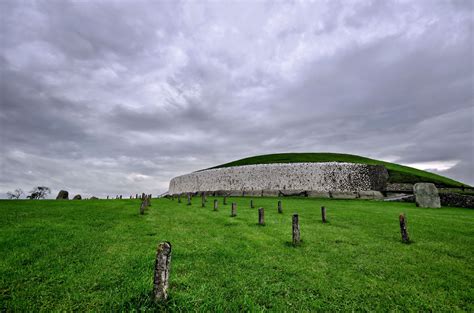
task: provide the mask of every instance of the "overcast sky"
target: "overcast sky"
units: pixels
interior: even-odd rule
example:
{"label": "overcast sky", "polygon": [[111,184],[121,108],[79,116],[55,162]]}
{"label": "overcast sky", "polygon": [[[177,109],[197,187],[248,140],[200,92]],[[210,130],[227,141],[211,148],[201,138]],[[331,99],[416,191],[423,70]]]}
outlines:
{"label": "overcast sky", "polygon": [[142,192],[157,194],[166,191],[172,177],[248,156],[279,152],[337,152],[357,154],[427,169],[470,184],[474,184],[474,102],[473,1],[358,1],[270,2],[138,1],[29,1],[1,0],[1,23],[0,197],[10,190],[20,187],[27,191],[38,185],[50,186],[54,197],[60,188],[74,194],[101,196]]}

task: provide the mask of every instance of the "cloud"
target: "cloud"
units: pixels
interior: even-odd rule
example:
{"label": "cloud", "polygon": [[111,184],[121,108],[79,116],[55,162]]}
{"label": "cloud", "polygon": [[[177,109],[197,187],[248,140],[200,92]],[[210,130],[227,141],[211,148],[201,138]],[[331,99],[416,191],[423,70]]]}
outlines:
{"label": "cloud", "polygon": [[474,90],[473,37],[472,8],[462,1],[440,2],[361,1],[348,3],[343,1],[290,3],[263,2],[249,3],[126,1],[79,2],[61,1],[19,2],[8,0],[1,3],[2,20],[0,61],[1,65],[0,156],[0,193],[20,187],[25,190],[36,185],[49,185],[55,192],[64,189],[87,196],[125,195],[143,192],[156,194],[166,191],[169,180],[174,176],[255,154],[296,151],[329,151],[351,153],[408,164],[434,165],[432,170],[473,185]]}

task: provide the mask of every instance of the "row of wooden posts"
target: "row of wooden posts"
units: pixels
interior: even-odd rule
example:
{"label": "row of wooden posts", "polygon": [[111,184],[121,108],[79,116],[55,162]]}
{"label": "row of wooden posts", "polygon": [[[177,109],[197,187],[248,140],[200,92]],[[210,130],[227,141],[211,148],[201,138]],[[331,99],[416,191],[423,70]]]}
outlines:
{"label": "row of wooden posts", "polygon": [[[135,199],[143,199],[144,192],[141,196],[137,193],[135,196]],[[121,199],[123,198],[122,195],[116,195],[115,199]],[[132,195],[129,196],[130,199],[134,199],[134,196]],[[106,199],[108,200],[110,199],[109,195],[107,195]],[[152,195],[150,194],[148,195],[146,196],[149,196],[151,199]]]}
{"label": "row of wooden posts", "polygon": [[[168,286],[172,248],[170,242],[163,242],[158,245],[155,262],[154,277],[154,297],[156,301],[162,301],[166,300],[168,296],[167,292]],[[297,247],[301,241],[299,221],[299,214],[292,214],[292,244]],[[400,228],[402,240],[403,243],[408,243],[410,242],[407,230],[406,215],[401,213],[399,217]],[[258,225],[265,225],[264,212],[264,208],[260,207],[258,210]],[[321,215],[322,223],[327,223],[326,208],[327,207],[321,206]],[[232,201],[231,210],[231,217],[237,216],[237,204]],[[277,206],[279,213],[283,213],[282,202],[280,199]],[[214,211],[218,211],[218,200],[214,198]],[[204,207],[207,201],[204,194],[201,201],[202,207]],[[142,207],[144,202],[149,201],[149,198],[143,194]],[[188,205],[191,205],[191,196],[187,194]],[[227,197],[224,197],[223,205],[227,205]],[[250,200],[250,207],[254,208],[253,200]],[[181,198],[178,194],[178,203],[181,203]],[[141,209],[140,212],[143,214]]]}
{"label": "row of wooden posts", "polygon": [[[408,235],[406,217],[402,212],[399,216],[400,230],[403,243],[409,243],[410,240]],[[298,214],[294,214],[292,219],[293,231],[293,244],[297,246],[300,242],[299,220]],[[264,208],[262,207],[258,209],[258,225],[265,225],[264,218]],[[237,204],[232,201],[231,208],[231,217],[237,216]],[[327,223],[326,212],[326,208],[322,205],[321,210],[322,223]],[[201,199],[201,206],[204,207],[207,201],[206,195],[202,192]],[[278,199],[277,208],[279,213],[283,213],[282,205],[282,201]],[[218,211],[218,200],[214,198],[214,205],[213,207],[214,211]],[[187,205],[191,205],[191,195],[187,193]],[[226,195],[223,199],[223,204],[227,206],[227,198]],[[252,198],[250,201],[250,208],[254,208],[254,203]],[[177,195],[178,203],[181,203],[181,195]],[[171,198],[174,200],[174,197]]]}
{"label": "row of wooden posts", "polygon": [[145,212],[145,209],[150,206],[151,206],[151,199],[152,195],[151,194],[145,195],[147,194],[143,193],[142,192],[140,209],[140,213],[142,216]]}

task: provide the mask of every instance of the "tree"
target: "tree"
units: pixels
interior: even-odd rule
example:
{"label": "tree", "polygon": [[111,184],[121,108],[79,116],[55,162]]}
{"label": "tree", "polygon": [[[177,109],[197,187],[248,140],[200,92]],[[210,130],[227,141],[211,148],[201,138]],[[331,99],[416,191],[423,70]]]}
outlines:
{"label": "tree", "polygon": [[24,193],[22,189],[20,188],[16,189],[15,191],[11,192],[7,192],[7,195],[8,199],[19,199],[21,195],[25,194]]}
{"label": "tree", "polygon": [[46,195],[51,193],[51,191],[49,187],[41,186],[37,186],[39,187],[35,187],[31,192],[30,190],[30,195],[26,197],[28,198],[31,199],[44,199]]}

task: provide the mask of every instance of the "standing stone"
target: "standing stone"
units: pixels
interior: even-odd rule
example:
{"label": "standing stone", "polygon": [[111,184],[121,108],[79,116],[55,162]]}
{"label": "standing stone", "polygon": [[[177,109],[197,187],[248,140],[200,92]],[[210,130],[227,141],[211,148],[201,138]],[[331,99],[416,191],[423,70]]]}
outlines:
{"label": "standing stone", "polygon": [[56,198],[58,200],[67,200],[69,199],[68,195],[68,191],[64,190],[60,190]]}
{"label": "standing stone", "polygon": [[322,223],[326,223],[327,222],[326,217],[326,209],[323,205],[321,208],[322,219]]}
{"label": "standing stone", "polygon": [[188,192],[187,197],[187,205],[191,205],[191,196]]}
{"label": "standing stone", "polygon": [[149,195],[146,197],[147,201],[147,206],[151,206],[151,195]]}
{"label": "standing stone", "polygon": [[280,199],[278,202],[278,213],[283,213],[282,210],[282,202]]}
{"label": "standing stone", "polygon": [[156,257],[155,261],[154,276],[154,288],[153,292],[155,301],[165,301],[168,296],[168,292],[170,267],[171,259],[172,248],[170,242],[165,242],[158,245]]}
{"label": "standing stone", "polygon": [[250,208],[254,208],[253,198],[252,200],[251,198],[250,203]]}
{"label": "standing stone", "polygon": [[145,201],[142,201],[140,207],[140,214],[143,215],[144,215],[146,205]]}
{"label": "standing stone", "polygon": [[107,195],[107,201],[109,199],[109,195]]}
{"label": "standing stone", "polygon": [[136,194],[135,199],[138,199],[138,194]]}
{"label": "standing stone", "polygon": [[227,196],[224,196],[223,203],[223,205],[227,205]]}
{"label": "standing stone", "polygon": [[296,246],[300,244],[300,232],[299,219],[298,214],[293,214],[292,221],[292,242],[294,246]]}
{"label": "standing stone", "polygon": [[406,219],[405,215],[402,212],[399,216],[400,227],[402,240],[403,243],[408,243],[410,242],[407,230]]}
{"label": "standing stone", "polygon": [[74,200],[81,200],[82,198],[80,194],[78,194],[74,196],[73,199]]}
{"label": "standing stone", "polygon": [[122,199],[122,195],[121,194],[119,198]]}
{"label": "standing stone", "polygon": [[437,189],[435,185],[431,183],[416,183],[413,188],[416,204],[418,207],[427,208],[439,208],[441,207],[439,194]]}
{"label": "standing stone", "polygon": [[214,199],[214,211],[218,211],[218,200],[216,199]]}
{"label": "standing stone", "polygon": [[258,224],[261,225],[265,225],[264,216],[264,207],[263,209],[262,207],[258,209]]}
{"label": "standing stone", "polygon": [[237,205],[236,203],[232,203],[231,208],[231,217],[233,217],[237,216],[237,214],[236,209]]}
{"label": "standing stone", "polygon": [[181,196],[179,193],[177,197],[178,197],[178,203],[181,203]]}
{"label": "standing stone", "polygon": [[204,207],[205,207],[205,202],[206,202],[205,198],[205,194],[203,193],[202,192],[201,199],[201,206]]}

